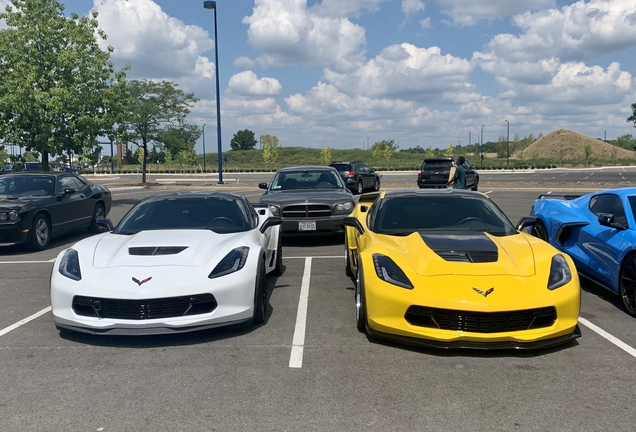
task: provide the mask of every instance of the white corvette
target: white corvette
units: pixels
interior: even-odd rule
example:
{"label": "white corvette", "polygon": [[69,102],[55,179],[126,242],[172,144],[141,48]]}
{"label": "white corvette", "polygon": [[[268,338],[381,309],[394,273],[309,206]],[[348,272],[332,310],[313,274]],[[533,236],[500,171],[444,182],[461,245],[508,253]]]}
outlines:
{"label": "white corvette", "polygon": [[[280,230],[281,218],[273,216],[266,206],[253,206],[243,196],[222,192],[164,194],[146,198],[133,207],[113,230],[82,240],[59,254],[53,268],[51,280],[51,302],[56,328],[96,334],[154,334],[184,332],[242,323],[260,324],[264,321],[267,308],[266,274],[281,272],[282,254]],[[101,220],[101,224],[110,225],[109,220]]]}

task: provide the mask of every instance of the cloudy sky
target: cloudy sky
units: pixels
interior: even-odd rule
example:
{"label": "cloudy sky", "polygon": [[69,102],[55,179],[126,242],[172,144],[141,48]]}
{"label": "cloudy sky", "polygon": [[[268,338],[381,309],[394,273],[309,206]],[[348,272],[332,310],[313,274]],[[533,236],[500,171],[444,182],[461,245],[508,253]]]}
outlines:
{"label": "cloudy sky", "polygon": [[[275,134],[283,146],[354,148],[385,139],[395,139],[403,149],[417,146],[446,148],[449,143],[464,145],[477,142],[483,124],[484,142],[505,136],[508,119],[511,138],[566,128],[595,137],[611,139],[636,132],[626,120],[636,99],[636,0],[523,0],[217,0],[222,139],[224,151],[236,131],[247,128],[259,135]],[[114,49],[113,60],[119,68],[130,64],[129,78],[170,79],[200,99],[189,121],[206,127],[206,147],[216,147],[214,11],[203,9],[203,0],[66,0],[66,11],[86,14],[94,7]]]}

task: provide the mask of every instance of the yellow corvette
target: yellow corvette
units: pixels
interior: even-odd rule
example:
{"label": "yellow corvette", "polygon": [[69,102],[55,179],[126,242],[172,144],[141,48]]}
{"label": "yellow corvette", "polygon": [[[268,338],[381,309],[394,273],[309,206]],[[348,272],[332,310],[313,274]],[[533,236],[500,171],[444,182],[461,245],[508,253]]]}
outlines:
{"label": "yellow corvette", "polygon": [[347,275],[355,279],[356,320],[358,329],[371,335],[410,344],[446,348],[510,348],[523,349],[542,348],[566,342],[579,337],[580,284],[572,259],[545,242],[516,229],[504,214],[487,196],[477,192],[453,189],[443,190],[402,189],[363,195],[350,217],[346,217],[345,262]]}

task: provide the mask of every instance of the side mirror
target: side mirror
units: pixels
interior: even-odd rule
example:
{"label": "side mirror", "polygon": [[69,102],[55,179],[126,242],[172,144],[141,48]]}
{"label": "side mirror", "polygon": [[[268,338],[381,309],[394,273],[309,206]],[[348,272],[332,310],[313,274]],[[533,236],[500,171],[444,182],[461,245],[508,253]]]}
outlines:
{"label": "side mirror", "polygon": [[526,228],[531,227],[537,222],[537,218],[529,216],[525,216],[520,219],[516,226],[517,231],[521,231]]}
{"label": "side mirror", "polygon": [[358,230],[359,233],[362,234],[364,233],[364,229],[358,219],[354,217],[347,217],[343,218],[343,224],[346,226],[352,227]]}
{"label": "side mirror", "polygon": [[97,226],[101,228],[103,228],[110,232],[112,232],[114,228],[112,223],[110,219],[108,218],[98,218],[96,221]]}
{"label": "side mirror", "polygon": [[266,189],[268,188],[268,184],[266,183],[259,183],[258,186],[260,189]]}
{"label": "side mirror", "polygon": [[598,216],[598,221],[600,225],[618,229],[625,229],[628,227],[623,224],[615,221],[615,218],[613,214],[609,213],[600,213]]}
{"label": "side mirror", "polygon": [[475,169],[477,167],[474,165],[470,165],[471,170],[472,169]]}
{"label": "side mirror", "polygon": [[282,223],[282,218],[277,216],[273,216],[266,219],[261,226],[259,230],[263,234],[268,228],[272,226],[281,225]]}

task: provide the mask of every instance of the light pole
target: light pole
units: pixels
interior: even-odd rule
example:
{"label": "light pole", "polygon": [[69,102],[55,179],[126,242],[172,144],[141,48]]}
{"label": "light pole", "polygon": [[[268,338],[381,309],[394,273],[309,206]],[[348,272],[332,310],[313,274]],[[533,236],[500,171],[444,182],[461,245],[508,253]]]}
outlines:
{"label": "light pole", "polygon": [[206,159],[205,140],[205,128],[206,124],[203,124],[203,170],[205,174],[206,166]]}
{"label": "light pole", "polygon": [[481,142],[480,149],[480,168],[484,167],[483,166],[483,130],[485,125],[482,125],[481,128],[481,137],[480,144]]}
{"label": "light pole", "polygon": [[509,148],[509,121],[507,120],[504,121],[507,123],[507,150],[506,148],[507,154],[507,158],[506,169],[509,169],[509,155],[510,157]]}
{"label": "light pole", "polygon": [[218,144],[218,169],[219,177],[218,184],[224,184],[222,176],[222,152],[221,129],[220,106],[219,74],[218,57],[218,41],[217,32],[216,1],[204,1],[203,5],[205,9],[214,9],[214,28],[215,50],[215,65],[216,87],[217,124]]}

